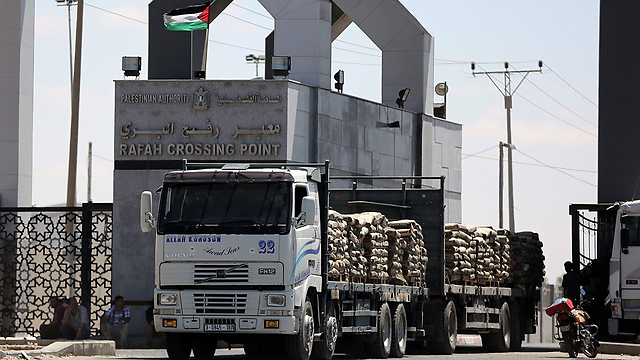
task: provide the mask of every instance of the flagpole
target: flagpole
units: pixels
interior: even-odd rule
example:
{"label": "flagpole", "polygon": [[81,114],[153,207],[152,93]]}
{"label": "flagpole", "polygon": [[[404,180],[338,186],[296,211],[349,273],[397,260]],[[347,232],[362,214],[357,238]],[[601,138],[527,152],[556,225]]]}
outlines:
{"label": "flagpole", "polygon": [[193,76],[193,29],[190,33],[191,45],[190,43],[191,48],[190,59],[190,79],[191,79],[195,78]]}
{"label": "flagpole", "polygon": [[205,40],[203,56],[201,67],[201,71],[205,71],[206,73],[206,64],[208,53],[208,45],[209,31],[209,27],[207,27],[205,35]]}

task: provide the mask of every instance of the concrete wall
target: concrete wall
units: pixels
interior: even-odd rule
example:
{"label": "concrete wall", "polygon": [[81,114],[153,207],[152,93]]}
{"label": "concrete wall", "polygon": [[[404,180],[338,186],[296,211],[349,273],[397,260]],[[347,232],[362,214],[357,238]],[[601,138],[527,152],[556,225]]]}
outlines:
{"label": "concrete wall", "polygon": [[[155,235],[142,233],[139,228],[139,202],[141,191],[158,189],[166,172],[181,167],[182,159],[206,161],[235,162],[322,162],[330,158],[333,174],[392,175],[413,175],[446,176],[446,221],[461,221],[461,125],[441,120],[287,80],[245,81],[116,81],[114,149],[115,153],[114,196],[113,295],[122,295],[129,301],[151,301],[153,292]],[[134,324],[134,332],[143,332],[144,323]],[[381,126],[395,121],[400,121],[400,128]],[[334,182],[332,188],[350,187],[350,184]],[[223,153],[205,152],[207,148],[224,149]],[[159,195],[153,195],[156,206]],[[144,312],[142,305],[137,311]]]}
{"label": "concrete wall", "polygon": [[637,100],[637,87],[640,82],[640,73],[636,72],[637,65],[636,60],[640,55],[640,43],[634,40],[640,33],[640,23],[636,18],[640,10],[640,1],[600,1],[599,101],[598,172],[598,203],[605,203],[638,199],[640,195],[640,189],[637,185],[640,178],[640,146],[636,138],[640,130],[640,123],[637,118],[640,108],[640,104]]}
{"label": "concrete wall", "polygon": [[34,52],[35,0],[22,0],[20,1],[2,1],[2,9],[5,19],[0,25],[0,170],[0,206],[32,206],[32,159]]}

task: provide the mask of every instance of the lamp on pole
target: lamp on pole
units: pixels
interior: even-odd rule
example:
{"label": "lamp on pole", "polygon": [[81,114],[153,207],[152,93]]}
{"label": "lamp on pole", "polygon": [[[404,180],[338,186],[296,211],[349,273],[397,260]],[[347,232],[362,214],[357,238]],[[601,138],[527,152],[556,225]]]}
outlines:
{"label": "lamp on pole", "polygon": [[255,63],[256,67],[256,77],[260,76],[259,75],[259,69],[258,65],[261,63],[264,63],[266,59],[265,55],[258,55],[258,56],[251,54],[245,56],[247,63]]}
{"label": "lamp on pole", "polygon": [[[486,75],[501,93],[504,98],[504,102],[507,115],[507,144],[503,145],[507,147],[508,177],[509,217],[509,231],[515,232],[514,200],[513,189],[513,170],[512,151],[515,147],[512,142],[511,119],[512,97],[529,73],[542,73],[542,69],[543,61],[538,62],[539,69],[535,70],[509,70],[509,62],[504,63],[505,71],[488,71],[476,72],[475,69],[476,64],[472,61],[471,66],[473,77],[477,74],[482,75]],[[516,87],[512,90],[511,81],[511,74],[523,74],[522,78]],[[492,75],[494,74],[502,74],[504,77],[504,90],[499,87]]]}

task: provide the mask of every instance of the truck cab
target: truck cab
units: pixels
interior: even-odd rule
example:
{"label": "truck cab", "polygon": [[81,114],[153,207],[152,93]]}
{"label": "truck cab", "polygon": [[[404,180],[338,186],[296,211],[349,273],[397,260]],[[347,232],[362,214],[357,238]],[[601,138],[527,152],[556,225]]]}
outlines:
{"label": "truck cab", "polygon": [[640,201],[632,201],[614,205],[617,209],[610,265],[609,294],[611,305],[612,317],[609,321],[609,331],[611,335],[637,334],[637,330],[631,332],[627,328],[637,329],[637,322],[640,318]]}
{"label": "truck cab", "polygon": [[197,357],[209,357],[212,340],[222,339],[237,343],[246,342],[250,333],[260,337],[282,334],[298,334],[311,325],[311,339],[313,339],[313,318],[304,315],[305,300],[312,294],[321,292],[321,239],[319,189],[320,176],[317,169],[251,168],[241,164],[228,164],[221,167],[196,170],[174,171],[165,175],[160,194],[157,219],[151,213],[151,192],[143,193],[141,201],[141,228],[149,232],[154,224],[157,230],[155,260],[154,323],[157,331],[168,333],[167,348],[170,358],[186,358],[192,349]]}

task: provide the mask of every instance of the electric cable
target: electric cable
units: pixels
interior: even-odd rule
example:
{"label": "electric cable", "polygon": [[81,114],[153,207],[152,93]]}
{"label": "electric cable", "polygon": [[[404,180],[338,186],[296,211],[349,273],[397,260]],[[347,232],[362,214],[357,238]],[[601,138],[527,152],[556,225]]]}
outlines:
{"label": "electric cable", "polygon": [[[597,174],[597,171],[571,168],[561,167],[555,166],[554,168],[563,170],[579,172],[594,174]],[[472,157],[482,159],[495,161],[499,161],[499,159],[494,158],[486,156],[482,156],[471,154],[463,154],[464,157],[462,159],[464,160],[469,157]],[[524,162],[513,161],[514,164],[518,164],[523,165],[539,167],[547,167],[547,166],[539,164],[530,163]]]}
{"label": "electric cable", "polygon": [[520,150],[518,149],[513,149],[515,150],[521,154],[549,168],[557,171],[568,176],[586,184],[590,185],[597,188],[597,185],[591,183],[587,181],[583,180],[560,169],[549,165],[544,163],[541,161],[531,156],[526,154]]}
{"label": "electric cable", "polygon": [[589,102],[595,106],[598,107],[598,105],[583,94],[565,80],[558,74],[546,63],[545,62],[545,67],[547,68],[555,75],[567,85],[577,93],[587,100]]}
{"label": "electric cable", "polygon": [[500,145],[495,145],[493,146],[480,151],[473,154],[462,154],[465,155],[461,158],[464,159],[467,157],[476,156],[480,154],[498,147]]}

